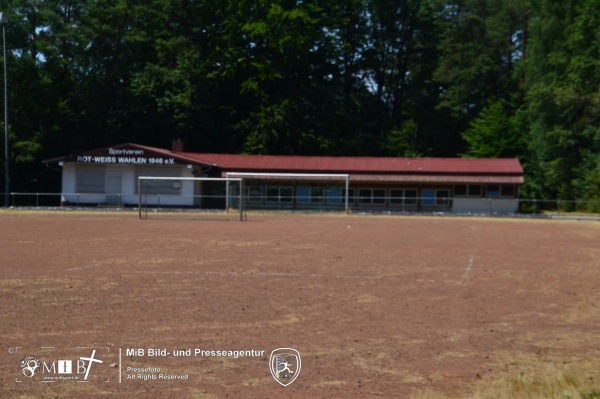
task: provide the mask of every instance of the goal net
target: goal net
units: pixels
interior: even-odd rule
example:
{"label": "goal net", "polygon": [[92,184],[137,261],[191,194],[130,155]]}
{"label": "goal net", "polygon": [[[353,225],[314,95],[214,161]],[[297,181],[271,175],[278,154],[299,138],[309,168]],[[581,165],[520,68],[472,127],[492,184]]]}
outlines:
{"label": "goal net", "polygon": [[244,179],[238,178],[175,177],[152,176],[139,176],[137,188],[139,219],[160,218],[238,220],[242,221],[247,220],[244,193]]}
{"label": "goal net", "polygon": [[311,174],[289,173],[262,173],[228,172],[224,175],[228,178],[244,178],[245,205],[248,209],[293,210],[336,211],[343,211],[349,214],[349,208],[352,196],[352,191],[349,187],[349,174]]}

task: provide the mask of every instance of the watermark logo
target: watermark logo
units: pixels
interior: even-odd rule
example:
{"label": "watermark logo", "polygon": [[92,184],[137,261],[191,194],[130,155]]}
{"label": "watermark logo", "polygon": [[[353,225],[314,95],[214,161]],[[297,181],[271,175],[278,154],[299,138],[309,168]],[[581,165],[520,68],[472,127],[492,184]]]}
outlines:
{"label": "watermark logo", "polygon": [[[90,372],[94,363],[103,364],[102,360],[96,358],[96,350],[94,349],[89,357],[81,356],[77,360],[65,359],[63,358],[58,360],[46,359],[39,360],[38,357],[30,355],[22,359],[20,363],[21,374],[28,379],[37,379],[38,374],[42,382],[73,381],[82,382],[88,382],[90,379]],[[23,382],[17,378],[16,382]]]}
{"label": "watermark logo", "polygon": [[301,370],[301,357],[298,350],[291,348],[278,348],[271,352],[269,364],[271,373],[275,380],[284,387],[289,385],[295,381],[299,375]]}
{"label": "watermark logo", "polygon": [[88,364],[86,368],[84,365],[83,370],[84,368],[85,372],[84,380],[88,380],[88,377],[93,363],[99,363],[99,364],[103,363],[103,361],[98,359],[95,359],[94,357],[96,353],[96,350],[93,350],[91,355],[89,358],[81,357],[80,356],[80,361],[88,361]]}
{"label": "watermark logo", "polygon": [[23,376],[30,378],[33,378],[36,374],[36,370],[40,367],[40,363],[38,359],[36,357],[29,355],[31,356],[27,356],[21,361],[20,365]]}

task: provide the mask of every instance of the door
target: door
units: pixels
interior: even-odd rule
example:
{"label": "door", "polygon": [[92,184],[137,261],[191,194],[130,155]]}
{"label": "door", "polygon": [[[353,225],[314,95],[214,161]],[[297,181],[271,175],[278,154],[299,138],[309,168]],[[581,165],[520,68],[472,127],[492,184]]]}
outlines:
{"label": "door", "polygon": [[421,192],[421,203],[424,209],[429,208],[435,206],[436,198],[436,190],[428,189],[423,189]]}

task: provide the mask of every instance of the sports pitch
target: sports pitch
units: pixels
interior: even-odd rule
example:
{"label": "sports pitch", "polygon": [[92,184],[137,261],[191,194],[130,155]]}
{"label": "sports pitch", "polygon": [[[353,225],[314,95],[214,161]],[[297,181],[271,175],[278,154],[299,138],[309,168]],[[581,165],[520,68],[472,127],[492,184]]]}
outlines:
{"label": "sports pitch", "polygon": [[[600,387],[600,222],[509,219],[251,214],[248,221],[138,220],[135,212],[108,213],[18,212],[0,212],[0,398],[407,398],[429,392],[465,397],[484,386],[497,386],[532,375],[548,373],[574,374],[589,393]],[[284,387],[276,382],[269,369],[269,353],[276,348],[296,348],[301,355],[301,371],[294,382]],[[44,374],[58,376],[59,371],[42,368],[58,360],[75,359],[73,371],[64,376],[77,376],[76,360],[94,350],[103,363],[94,364],[87,381],[62,380],[43,383]],[[32,379],[24,374],[20,362],[27,355],[36,356],[41,365]],[[152,375],[153,371],[130,371],[140,369],[160,369],[163,374],[185,379],[138,379],[136,375]],[[233,351],[264,351],[264,355],[233,357]],[[214,351],[212,356],[193,356],[196,349]],[[216,351],[231,352],[217,357]]]}

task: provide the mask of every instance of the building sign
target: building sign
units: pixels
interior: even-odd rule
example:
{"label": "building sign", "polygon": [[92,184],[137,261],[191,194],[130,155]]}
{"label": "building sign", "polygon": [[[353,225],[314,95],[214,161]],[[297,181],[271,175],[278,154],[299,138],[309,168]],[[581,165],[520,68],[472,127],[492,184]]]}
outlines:
{"label": "building sign", "polygon": [[111,148],[87,152],[81,155],[74,157],[75,162],[91,164],[122,164],[145,165],[175,165],[177,163],[175,158],[137,148]]}

